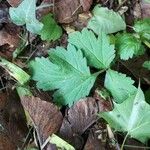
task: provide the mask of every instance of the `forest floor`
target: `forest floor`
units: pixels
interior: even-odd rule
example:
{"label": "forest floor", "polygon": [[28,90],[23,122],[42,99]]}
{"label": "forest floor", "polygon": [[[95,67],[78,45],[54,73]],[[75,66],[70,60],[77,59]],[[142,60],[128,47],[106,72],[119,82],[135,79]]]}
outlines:
{"label": "forest floor", "polygon": [[66,150],[142,150],[150,149],[150,90],[150,0],[36,0],[0,0],[0,150],[55,150],[59,149]]}

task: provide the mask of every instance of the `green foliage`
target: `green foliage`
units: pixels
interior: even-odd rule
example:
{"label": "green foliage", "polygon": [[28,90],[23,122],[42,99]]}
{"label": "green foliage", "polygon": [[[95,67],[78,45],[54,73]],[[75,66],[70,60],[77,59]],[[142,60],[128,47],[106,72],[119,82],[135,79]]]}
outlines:
{"label": "green foliage", "polygon": [[58,47],[55,49],[51,50],[49,54],[49,58],[36,58],[34,62],[33,60],[30,64],[33,74],[32,78],[36,81],[37,81],[37,87],[44,90],[53,90],[57,89],[57,90],[54,94],[54,98],[57,103],[61,105],[65,105],[69,104],[69,106],[70,106],[81,98],[84,97],[89,94],[90,90],[92,87],[95,81],[97,74],[95,74],[91,75],[89,68],[87,65],[86,59],[84,58],[81,51],[79,50],[77,51],[74,46],[70,45],[68,45],[67,51],[63,48],[62,47]]}
{"label": "green foliage", "polygon": [[143,67],[148,69],[149,71],[150,69],[150,61],[145,61],[143,65]]}
{"label": "green foliage", "polygon": [[144,48],[142,48],[141,43],[141,41],[139,39],[135,38],[133,34],[125,33],[123,34],[119,34],[115,37],[117,38],[116,41],[116,48],[118,51],[118,53],[121,59],[125,60],[129,60],[128,59],[133,57],[133,55],[137,56],[144,53]]}
{"label": "green foliage", "polygon": [[50,41],[54,41],[58,39],[59,39],[62,34],[62,30],[60,26],[59,27],[54,19],[53,20],[52,14],[47,14],[49,15],[44,16],[41,21],[43,24],[44,25],[42,29],[39,34],[41,35],[41,39],[43,40]]}
{"label": "green foliage", "polygon": [[14,64],[1,57],[0,58],[0,66],[1,66],[7,70],[10,75],[16,79],[19,83],[23,85],[24,84],[29,81],[30,77],[26,72],[21,69],[21,68]]}
{"label": "green foliage", "polygon": [[61,149],[64,150],[62,149],[67,150],[75,150],[75,148],[71,145],[56,135],[54,134],[52,134],[49,138],[50,140],[49,141],[51,144],[55,144],[56,145],[58,149]]}
{"label": "green foliage", "polygon": [[10,7],[9,11],[10,17],[14,24],[15,23],[17,25],[22,26],[20,25],[25,25],[26,23],[26,26],[27,30],[33,33],[39,33],[43,27],[43,24],[39,22],[36,18],[36,0],[23,0],[20,5],[16,8]]}
{"label": "green foliage", "polygon": [[114,99],[114,101],[118,103],[122,103],[124,101],[131,95],[136,91],[136,89],[133,85],[134,81],[129,77],[126,77],[126,75],[121,73],[116,72],[118,71],[114,71],[110,69],[109,69],[106,74],[105,79],[105,86],[111,93]]}
{"label": "green foliage", "polygon": [[96,34],[102,33],[100,32],[102,31],[106,33],[114,33],[121,30],[125,30],[126,26],[125,22],[124,21],[118,13],[113,11],[114,10],[109,10],[108,8],[102,7],[99,5],[95,6],[95,7],[93,11],[93,16],[89,22],[88,24],[88,28],[92,29]]}
{"label": "green foliage", "polygon": [[108,112],[100,113],[99,116],[105,119],[109,124],[109,125],[117,131],[127,132],[127,135],[130,135],[131,137],[136,139],[144,143],[145,142],[150,138],[150,118],[149,120],[150,112],[150,105],[147,103],[145,101],[144,95],[141,89],[139,87],[136,93],[132,95],[122,103],[120,104],[118,104],[114,102],[114,108],[112,111]]}
{"label": "green foliage", "polygon": [[33,96],[30,90],[29,91],[29,87],[23,86],[17,86],[16,89],[18,94],[20,98],[26,96]]}
{"label": "green foliage", "polygon": [[145,18],[147,19],[140,20],[135,23],[134,28],[135,32],[136,32],[140,35],[142,39],[147,40],[149,41],[150,39],[150,18]]}
{"label": "green foliage", "polygon": [[144,0],[145,2],[150,3],[150,0]]}
{"label": "green foliage", "polygon": [[105,33],[101,32],[101,35],[100,33],[97,39],[93,32],[86,29],[84,29],[80,32],[75,32],[70,34],[69,37],[69,42],[74,45],[78,48],[82,50],[88,61],[89,65],[95,67],[99,69],[105,69],[110,67],[110,64],[113,60],[115,56],[115,54],[114,45],[110,45],[109,39]]}

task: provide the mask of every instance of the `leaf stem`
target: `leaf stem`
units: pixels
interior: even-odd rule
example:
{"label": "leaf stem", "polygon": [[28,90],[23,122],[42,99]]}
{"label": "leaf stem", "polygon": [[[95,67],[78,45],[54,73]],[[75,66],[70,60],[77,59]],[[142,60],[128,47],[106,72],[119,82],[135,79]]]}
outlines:
{"label": "leaf stem", "polygon": [[127,139],[128,136],[128,132],[125,137],[121,146],[121,150],[123,150],[123,148]]}
{"label": "leaf stem", "polygon": [[36,7],[36,11],[37,10],[45,8],[55,6],[52,4],[46,4],[48,5],[43,5]]}
{"label": "leaf stem", "polygon": [[104,70],[101,70],[93,74],[94,75],[98,76],[100,74],[106,71],[106,69],[102,69]]}
{"label": "leaf stem", "polygon": [[150,47],[150,43],[149,42],[145,40],[145,41],[142,42],[145,44],[149,49]]}

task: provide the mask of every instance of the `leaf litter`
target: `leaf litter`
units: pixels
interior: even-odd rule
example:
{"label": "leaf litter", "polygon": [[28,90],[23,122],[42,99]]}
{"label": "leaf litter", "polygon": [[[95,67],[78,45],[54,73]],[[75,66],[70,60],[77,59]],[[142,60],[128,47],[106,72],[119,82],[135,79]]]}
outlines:
{"label": "leaf litter", "polygon": [[[83,149],[87,150],[112,149],[135,149],[148,148],[150,145],[144,142],[150,138],[148,125],[149,121],[147,115],[149,115],[149,104],[145,102],[144,93],[148,94],[150,82],[149,75],[149,63],[150,57],[149,50],[150,46],[149,41],[149,6],[150,2],[148,0],[136,1],[109,1],[77,0],[73,1],[69,0],[44,0],[32,1],[29,6],[29,0],[9,0],[5,1],[1,0],[0,5],[0,86],[0,119],[1,123],[0,138],[0,149],[16,149],[18,148],[27,150],[34,149]],[[139,77],[142,91],[138,87]],[[123,124],[121,118],[127,118]],[[136,130],[140,125],[140,131]],[[148,98],[146,97],[146,101],[149,102]],[[97,92],[95,97],[95,91]]]}

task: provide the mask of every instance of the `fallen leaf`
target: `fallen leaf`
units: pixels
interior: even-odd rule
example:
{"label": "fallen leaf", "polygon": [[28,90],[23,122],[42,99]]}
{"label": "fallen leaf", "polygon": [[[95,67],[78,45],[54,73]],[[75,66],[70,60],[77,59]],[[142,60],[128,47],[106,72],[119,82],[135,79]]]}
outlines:
{"label": "fallen leaf", "polygon": [[26,29],[31,32],[34,33],[38,34],[41,30],[43,28],[43,24],[37,20],[36,15],[36,0],[23,0],[16,8],[12,7],[9,8],[9,13],[11,21],[15,24],[19,26],[26,25]]}
{"label": "fallen leaf", "polygon": [[8,20],[9,17],[8,12],[8,8],[0,5],[0,25],[3,23],[8,23],[9,19]]}
{"label": "fallen leaf", "polygon": [[136,0],[134,5],[133,8],[133,14],[135,19],[139,19],[142,18],[141,4],[140,4],[138,0]]}
{"label": "fallen leaf", "polygon": [[7,97],[7,103],[3,112],[3,117],[6,124],[4,127],[8,132],[9,137],[10,137],[13,142],[14,143],[19,147],[23,146],[24,140],[28,132],[28,129],[26,124],[26,120],[23,108],[21,104],[18,96],[16,92],[17,91],[13,91],[9,89],[8,90],[8,95],[4,95]]}
{"label": "fallen leaf", "polygon": [[17,7],[21,2],[21,0],[7,0],[8,3],[13,7]]}
{"label": "fallen leaf", "polygon": [[127,29],[126,28],[126,24],[122,17],[121,17],[119,13],[109,9],[106,7],[101,7],[101,5],[96,5],[93,10],[92,13],[93,11],[93,16],[88,23],[88,28],[93,30],[96,34],[100,34],[101,32],[102,31],[106,33],[107,34],[113,33],[123,30]]}
{"label": "fallen leaf", "polygon": [[0,111],[4,109],[6,105],[7,99],[7,93],[6,92],[4,93],[0,93]]}
{"label": "fallen leaf", "polygon": [[19,67],[13,63],[8,61],[0,56],[0,66],[2,67],[13,77],[21,84],[23,85],[24,84],[28,81],[29,81],[30,77],[26,72]]}
{"label": "fallen leaf", "polygon": [[93,2],[93,0],[80,0],[80,2],[83,8],[83,11],[88,11],[90,8]]}
{"label": "fallen leaf", "polygon": [[[8,24],[1,30],[0,31],[0,46],[4,46],[4,48],[3,48],[4,50],[0,50],[0,56],[5,56],[5,58],[11,58],[12,56],[13,51],[19,46],[20,40],[19,34],[20,32],[20,28],[12,24]],[[7,49],[5,48],[6,46],[7,48]]]}
{"label": "fallen leaf", "polygon": [[1,46],[5,44],[9,44],[11,46],[9,47],[14,47],[14,44],[15,46],[17,42],[18,44],[18,38],[17,40],[16,35],[11,35],[6,31],[3,29],[0,31],[0,42],[1,40],[0,45]]}
{"label": "fallen leaf", "polygon": [[[114,102],[114,109],[111,111],[107,112],[103,112],[99,114],[99,117],[101,117],[107,121],[111,127],[117,131],[122,132],[126,132],[126,136],[129,136],[138,140],[143,143],[146,143],[150,137],[150,130],[149,125],[150,127],[150,121],[149,117],[150,113],[150,106],[145,100],[144,94],[140,87],[139,87],[136,92],[120,104],[118,104]],[[121,149],[123,149],[123,144]]]}
{"label": "fallen leaf", "polygon": [[149,59],[148,55],[146,53],[145,55],[135,58],[132,59],[127,61],[121,61],[121,65],[122,63],[124,67],[125,65],[125,69],[123,66],[122,69],[120,67],[120,71],[121,70],[125,70],[126,67],[136,79],[139,80],[139,78],[141,79],[145,79],[140,81],[146,83],[150,84],[149,83],[150,79],[150,71],[146,69],[143,67],[142,68],[143,63]]}
{"label": "fallen leaf", "polygon": [[82,99],[69,109],[64,118],[63,123],[60,130],[60,134],[65,140],[69,142],[77,149],[81,148],[82,147],[84,142],[81,136],[91,125],[97,121],[97,113],[105,110],[108,109],[108,105],[106,109],[104,102],[105,103],[108,103],[108,101],[103,101],[102,98],[98,100],[98,101],[93,98],[89,97],[88,98]]}
{"label": "fallen leaf", "polygon": [[148,2],[145,0],[141,0],[141,4],[140,2],[141,6],[142,16],[144,18],[149,18],[150,16],[150,2]]}
{"label": "fallen leaf", "polygon": [[27,97],[22,97],[21,100],[22,104],[24,108],[29,114],[36,130],[38,135],[39,141],[40,139],[41,145],[42,145],[48,137],[52,134],[57,132],[61,126],[62,122],[62,115],[58,108],[53,104],[49,102],[43,101],[40,98],[31,96],[33,97],[25,96]]}
{"label": "fallen leaf", "polygon": [[[40,10],[39,13],[43,15],[49,13],[49,12],[53,12],[55,14],[56,18],[59,23],[69,23],[75,21],[77,18],[79,13],[82,13],[84,11],[88,11],[90,8],[93,2],[93,0],[73,0],[75,1],[69,0],[54,0],[54,8],[52,7],[50,7],[46,9],[45,8]],[[51,4],[53,4],[53,0],[43,0],[42,5]]]}
{"label": "fallen leaf", "polygon": [[17,148],[11,140],[7,135],[8,134],[6,134],[2,132],[0,132],[0,150],[16,150]]}
{"label": "fallen leaf", "polygon": [[106,138],[107,134],[106,136],[106,131],[103,130],[105,129],[101,129],[95,125],[92,129],[90,129],[89,135],[86,143],[84,147],[84,150],[106,150]]}

